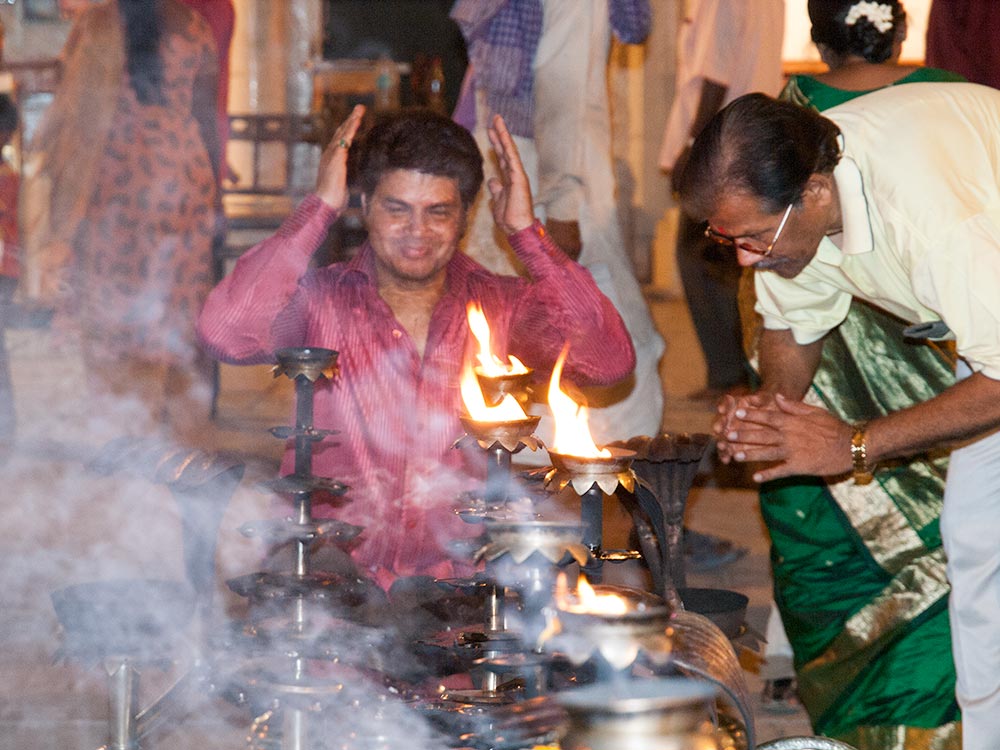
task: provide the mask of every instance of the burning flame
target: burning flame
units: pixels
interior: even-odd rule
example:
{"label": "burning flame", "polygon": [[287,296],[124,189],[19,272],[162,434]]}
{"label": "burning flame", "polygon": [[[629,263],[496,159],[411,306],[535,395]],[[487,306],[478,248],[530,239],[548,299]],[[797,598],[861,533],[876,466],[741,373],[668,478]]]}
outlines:
{"label": "burning flame", "polygon": [[628,611],[628,604],[625,599],[615,594],[597,594],[584,575],[579,576],[575,593],[569,590],[565,573],[560,573],[557,579],[555,593],[555,600],[557,608],[564,611],[581,614],[614,615],[625,615]]}
{"label": "burning flame", "polygon": [[468,361],[463,369],[460,381],[460,390],[467,411],[470,417],[479,422],[508,422],[527,419],[527,415],[521,406],[513,396],[506,394],[498,405],[494,406],[487,405],[478,379],[471,365]]}
{"label": "burning flame", "polygon": [[587,407],[577,404],[570,396],[560,389],[559,384],[564,362],[567,356],[569,346],[567,343],[560,354],[553,369],[548,392],[548,403],[554,418],[554,435],[552,451],[559,454],[583,457],[610,457],[611,453],[606,449],[598,449],[589,430]]}
{"label": "burning flame", "polygon": [[490,328],[480,304],[476,302],[469,302],[467,306],[467,314],[469,327],[479,344],[480,351],[477,355],[477,359],[484,374],[488,376],[499,376],[513,374],[520,374],[528,372],[527,368],[514,356],[508,356],[509,364],[505,365],[492,351]]}

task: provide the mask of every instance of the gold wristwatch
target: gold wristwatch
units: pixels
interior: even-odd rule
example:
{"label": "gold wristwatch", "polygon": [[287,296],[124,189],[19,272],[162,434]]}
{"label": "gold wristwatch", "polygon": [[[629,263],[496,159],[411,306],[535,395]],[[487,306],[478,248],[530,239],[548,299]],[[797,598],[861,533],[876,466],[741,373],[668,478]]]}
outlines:
{"label": "gold wristwatch", "polygon": [[867,450],[865,429],[867,425],[863,423],[854,425],[854,432],[851,441],[851,452],[853,477],[856,484],[863,485],[872,481],[874,467],[869,464]]}

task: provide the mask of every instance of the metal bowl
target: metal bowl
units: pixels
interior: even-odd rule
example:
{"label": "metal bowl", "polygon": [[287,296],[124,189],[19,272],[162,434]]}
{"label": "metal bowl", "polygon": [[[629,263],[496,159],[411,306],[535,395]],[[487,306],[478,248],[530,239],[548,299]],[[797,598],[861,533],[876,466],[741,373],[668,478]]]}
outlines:
{"label": "metal bowl", "polygon": [[733,590],[709,588],[680,588],[678,593],[686,610],[702,615],[709,619],[730,639],[738,637],[743,632],[749,600],[747,596]]}

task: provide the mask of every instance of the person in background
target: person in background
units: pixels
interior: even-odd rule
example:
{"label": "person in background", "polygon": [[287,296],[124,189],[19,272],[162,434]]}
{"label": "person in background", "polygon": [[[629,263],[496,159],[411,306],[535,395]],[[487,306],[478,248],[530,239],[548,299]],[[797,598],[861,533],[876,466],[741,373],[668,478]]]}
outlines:
{"label": "person in background", "polygon": [[[960,746],[959,711],[954,699],[954,663],[951,657],[946,587],[920,596],[914,589],[915,570],[945,578],[939,526],[947,461],[945,452],[918,455],[894,465],[891,475],[863,486],[848,478],[792,477],[760,486],[761,509],[771,537],[776,600],[794,653],[799,697],[818,732],[847,742],[862,750],[898,750],[919,746],[957,750]],[[902,320],[856,299],[843,322],[825,337],[820,362],[804,400],[850,422],[869,420],[934,397],[954,382],[954,350],[947,347],[905,340]],[[884,0],[876,4],[847,0],[808,0],[812,38],[829,70],[819,75],[792,75],[780,97],[820,112],[886,86],[932,81],[962,81],[962,77],[947,71],[898,63],[906,31],[906,12],[899,0]],[[754,311],[753,269],[746,269],[740,296],[749,351],[755,354],[761,319]],[[891,625],[858,637],[858,621],[890,621]],[[920,662],[919,673],[909,673],[905,665]],[[886,378],[888,370],[900,377]]]}
{"label": "person in background", "polygon": [[[16,432],[16,417],[13,392],[7,354],[5,333],[13,308],[13,295],[16,290],[20,271],[19,255],[20,249],[17,212],[20,177],[17,171],[0,156],[0,464],[5,460]],[[19,116],[17,107],[8,94],[0,94],[0,151],[10,142],[19,127]]]}
{"label": "person in background", "polygon": [[[226,148],[229,137],[228,107],[229,57],[233,32],[235,25],[235,13],[232,0],[179,0],[196,11],[206,20],[212,33],[218,56],[217,106],[218,114],[218,152],[221,161],[217,173],[221,179],[237,180],[226,160]],[[62,19],[73,21],[88,8],[105,0],[57,0]]]}
{"label": "person in background", "polygon": [[781,94],[781,98],[822,111],[867,93],[887,86],[924,82],[961,82],[967,79],[957,73],[932,67],[900,63],[902,47],[907,35],[907,16],[903,4],[897,0],[884,0],[874,4],[857,0],[808,0],[808,10],[811,23],[811,36],[828,70],[818,75],[798,74],[791,76]]}
{"label": "person in background", "polygon": [[[313,473],[342,481],[350,487],[347,506],[333,510],[324,502],[313,506],[318,518],[335,511],[337,518],[366,528],[351,556],[363,572],[387,588],[399,577],[421,575],[448,577],[465,570],[449,552],[451,541],[477,532],[453,513],[456,494],[480,485],[486,472],[482,453],[454,449],[455,440],[462,435],[460,375],[471,354],[467,307],[471,301],[481,304],[499,357],[513,354],[540,373],[550,372],[564,344],[570,344],[564,376],[580,384],[610,384],[628,376],[636,359],[621,318],[584,269],[560,251],[534,216],[529,183],[503,119],[496,117],[489,134],[501,171],[489,184],[495,221],[531,274],[529,278],[495,276],[459,251],[469,209],[483,181],[482,156],[471,134],[449,118],[429,110],[404,110],[385,114],[354,144],[365,108],[359,105],[337,130],[322,159],[316,192],[305,199],[274,236],[245,253],[210,295],[198,322],[198,332],[212,354],[235,365],[271,362],[277,349],[295,346],[323,347],[338,351],[339,378],[317,384],[314,409],[316,428],[340,430],[338,438],[315,444]],[[310,269],[310,259],[347,202],[348,151],[353,181],[360,190],[368,239],[351,261]],[[282,468],[291,471],[294,452],[290,447]]]}
{"label": "person in background", "polygon": [[996,43],[1000,35],[1000,4],[993,0],[932,0],[927,23],[925,60],[927,65],[949,70],[962,75],[969,81],[1000,89],[1000,46]]}
{"label": "person in background", "polygon": [[63,52],[63,78],[30,146],[29,169],[49,186],[37,204],[48,209],[47,216],[26,223],[36,235],[34,245],[49,272],[41,286],[57,295],[58,323],[79,334],[89,388],[90,429],[104,422],[111,433],[166,430],[179,439],[196,441],[208,416],[210,368],[195,339],[194,322],[211,285],[211,245],[216,224],[218,148],[217,108],[217,53],[205,19],[176,0],[116,0],[88,7],[77,16]]}
{"label": "person in background", "polygon": [[[683,169],[691,142],[712,116],[731,100],[754,90],[776,95],[782,86],[781,51],[784,23],[784,0],[687,0],[678,45],[676,92],[666,124],[659,159],[660,168],[674,179]],[[681,282],[707,368],[707,386],[689,395],[692,400],[714,405],[725,392],[748,393],[752,375],[743,349],[737,297],[740,271],[704,234],[704,224],[681,211],[677,234],[676,255]]]}
{"label": "person in background", "polygon": [[[648,33],[651,18],[648,0],[459,0],[451,10],[470,48],[470,67],[455,118],[473,132],[484,152],[488,149],[487,128],[493,117],[499,113],[511,129],[531,182],[536,210],[556,244],[591,273],[602,292],[614,303],[629,331],[638,360],[633,376],[611,388],[583,388],[589,407],[590,428],[598,445],[639,435],[656,435],[662,426],[663,390],[658,368],[664,347],[625,251],[615,196],[607,73],[607,66],[612,32],[625,43],[640,43]],[[488,195],[481,191],[464,249],[468,255],[495,272],[508,275],[525,272],[504,238],[496,233],[488,210]],[[547,407],[537,410],[543,420],[538,432],[544,442],[552,437],[552,422]]]}
{"label": "person in background", "polygon": [[217,109],[218,129],[218,153],[220,161],[217,172],[221,179],[236,180],[226,160],[227,145],[229,137],[228,100],[229,70],[230,66],[229,60],[231,43],[235,24],[235,13],[232,0],[181,0],[184,4],[201,14],[205,19],[212,32],[218,57]]}

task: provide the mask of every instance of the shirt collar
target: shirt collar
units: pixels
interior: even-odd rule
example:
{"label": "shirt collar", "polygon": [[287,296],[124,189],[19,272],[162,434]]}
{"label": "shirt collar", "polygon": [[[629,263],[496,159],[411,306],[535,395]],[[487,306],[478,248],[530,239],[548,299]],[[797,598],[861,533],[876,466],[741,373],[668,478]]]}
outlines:
{"label": "shirt collar", "polygon": [[834,170],[833,175],[838,192],[843,224],[843,244],[838,248],[828,237],[821,242],[817,252],[817,260],[833,265],[841,265],[844,256],[856,255],[871,252],[875,249],[869,211],[869,207],[862,174],[856,162],[851,157],[844,155]]}
{"label": "shirt collar", "polygon": [[369,242],[365,241],[354,255],[345,265],[345,271],[342,277],[343,281],[350,283],[368,283],[374,286],[376,282],[375,277],[375,259],[374,252]]}

